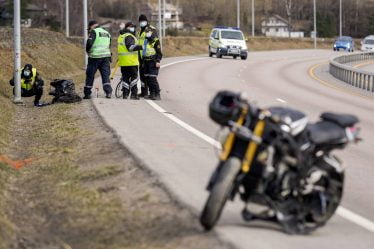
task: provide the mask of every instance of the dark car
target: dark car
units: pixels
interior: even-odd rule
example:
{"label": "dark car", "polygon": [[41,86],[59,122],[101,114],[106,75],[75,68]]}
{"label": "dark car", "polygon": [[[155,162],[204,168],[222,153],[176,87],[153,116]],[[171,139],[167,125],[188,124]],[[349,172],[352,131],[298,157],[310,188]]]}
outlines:
{"label": "dark car", "polygon": [[353,52],[354,50],[354,39],[353,41],[352,37],[346,36],[341,36],[343,37],[339,37],[335,42],[333,46],[333,50],[336,51],[340,51],[338,50],[343,49],[349,52]]}

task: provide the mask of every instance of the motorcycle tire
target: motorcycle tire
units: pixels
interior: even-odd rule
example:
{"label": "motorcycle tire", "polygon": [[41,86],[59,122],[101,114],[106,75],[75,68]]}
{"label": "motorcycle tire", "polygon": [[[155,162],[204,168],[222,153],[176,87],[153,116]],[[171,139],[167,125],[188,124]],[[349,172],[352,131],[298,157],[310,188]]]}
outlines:
{"label": "motorcycle tire", "polygon": [[327,187],[325,186],[330,198],[329,199],[329,200],[326,204],[326,212],[325,214],[321,216],[322,215],[311,214],[311,219],[318,224],[322,225],[328,221],[334,214],[336,210],[340,204],[343,194],[344,178],[344,172],[343,172],[339,174],[331,174],[331,172],[329,172],[330,182]]}
{"label": "motorcycle tire", "polygon": [[221,214],[225,204],[228,198],[229,198],[234,186],[235,179],[240,170],[241,166],[241,161],[237,158],[232,157],[227,160],[223,165],[220,171],[217,176],[217,180],[211,189],[210,194],[207,200],[201,215],[200,220],[201,225],[208,231],[214,227],[218,220]]}

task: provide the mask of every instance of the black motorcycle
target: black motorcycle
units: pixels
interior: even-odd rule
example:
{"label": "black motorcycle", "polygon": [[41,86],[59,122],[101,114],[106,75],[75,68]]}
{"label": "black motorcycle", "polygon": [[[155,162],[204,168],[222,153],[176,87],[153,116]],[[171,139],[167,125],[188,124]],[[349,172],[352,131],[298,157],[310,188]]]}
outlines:
{"label": "black motorcycle", "polygon": [[334,149],[342,149],[349,143],[359,141],[358,135],[359,129],[354,126],[358,123],[358,118],[352,115],[343,115],[332,113],[323,113],[319,122],[309,124],[307,116],[299,111],[283,107],[273,107],[266,109],[261,109],[249,103],[242,95],[227,91],[222,91],[215,96],[209,107],[209,114],[212,119],[223,127],[226,133],[222,142],[222,149],[217,167],[210,179],[207,189],[210,193],[200,217],[200,222],[207,231],[215,226],[228,199],[234,200],[235,195],[239,195],[245,206],[242,212],[243,220],[250,221],[257,219],[272,221],[280,224],[286,233],[295,234],[306,234],[325,224],[331,217],[339,205],[343,194],[344,172],[340,160],[331,153]]}

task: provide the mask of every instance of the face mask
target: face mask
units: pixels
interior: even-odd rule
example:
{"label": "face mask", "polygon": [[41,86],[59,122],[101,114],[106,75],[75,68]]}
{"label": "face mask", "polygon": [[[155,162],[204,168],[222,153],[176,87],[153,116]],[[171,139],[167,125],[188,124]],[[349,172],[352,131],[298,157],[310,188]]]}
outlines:
{"label": "face mask", "polygon": [[150,38],[152,36],[152,32],[147,32],[146,35],[147,38]]}
{"label": "face mask", "polygon": [[26,70],[25,69],[23,73],[25,77],[31,76],[30,75],[30,71]]}
{"label": "face mask", "polygon": [[147,26],[147,21],[141,21],[140,23],[140,27],[144,27]]}
{"label": "face mask", "polygon": [[129,30],[129,31],[133,33],[134,31],[135,33],[135,27],[131,27],[127,29]]}

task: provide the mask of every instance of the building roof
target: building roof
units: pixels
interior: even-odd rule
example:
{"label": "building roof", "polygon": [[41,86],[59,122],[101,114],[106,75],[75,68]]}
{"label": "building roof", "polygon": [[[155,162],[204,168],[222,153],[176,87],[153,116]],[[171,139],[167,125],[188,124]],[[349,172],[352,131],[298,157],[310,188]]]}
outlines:
{"label": "building roof", "polygon": [[29,11],[35,11],[39,12],[46,11],[47,9],[40,7],[35,4],[29,4],[26,6],[26,10]]}
{"label": "building roof", "polygon": [[[168,3],[166,3],[166,11],[169,12],[179,12],[177,13],[181,14],[183,13],[183,9],[178,6]],[[158,12],[159,8],[159,6],[160,5],[156,4],[147,3],[147,8],[148,8],[154,12]],[[162,9],[163,11],[163,8]]]}
{"label": "building roof", "polygon": [[267,21],[271,18],[274,18],[286,24],[287,25],[288,25],[288,21],[284,18],[278,15],[273,15],[269,16],[264,19],[263,20],[263,21]]}

